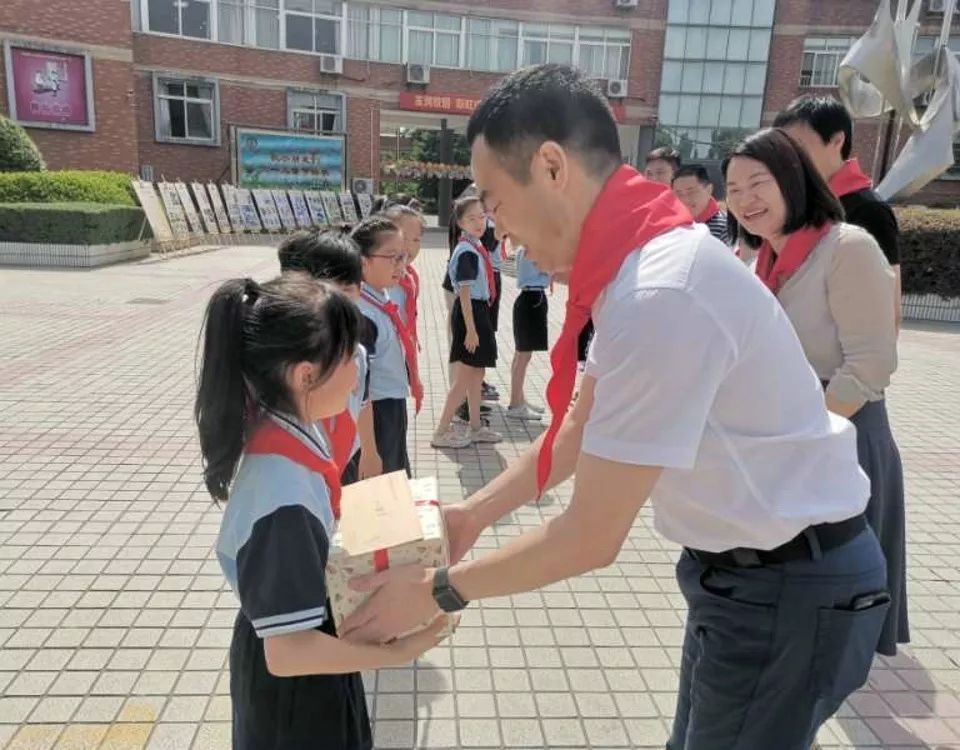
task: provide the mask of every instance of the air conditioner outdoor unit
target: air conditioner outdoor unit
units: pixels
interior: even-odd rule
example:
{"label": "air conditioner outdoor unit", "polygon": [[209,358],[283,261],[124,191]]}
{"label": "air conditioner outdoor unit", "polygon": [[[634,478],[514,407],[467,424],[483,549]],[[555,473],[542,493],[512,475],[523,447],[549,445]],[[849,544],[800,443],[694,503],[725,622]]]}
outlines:
{"label": "air conditioner outdoor unit", "polygon": [[407,65],[407,83],[416,84],[428,84],[430,81],[430,69],[427,65],[411,63]]}
{"label": "air conditioner outdoor unit", "polygon": [[612,79],[607,81],[606,89],[608,98],[624,98],[627,96],[628,82],[622,79]]}
{"label": "air conditioner outdoor unit", "polygon": [[928,0],[928,12],[941,13],[945,12],[945,0]]}
{"label": "air conditioner outdoor unit", "polygon": [[351,183],[352,191],[355,194],[373,194],[374,190],[373,181],[371,178],[354,178]]}
{"label": "air conditioner outdoor unit", "polygon": [[638,7],[638,0],[615,0],[615,6],[618,8],[634,8]]}
{"label": "air conditioner outdoor unit", "polygon": [[336,55],[321,55],[320,60],[320,64],[321,72],[325,74],[330,74],[339,75],[343,73],[343,57]]}

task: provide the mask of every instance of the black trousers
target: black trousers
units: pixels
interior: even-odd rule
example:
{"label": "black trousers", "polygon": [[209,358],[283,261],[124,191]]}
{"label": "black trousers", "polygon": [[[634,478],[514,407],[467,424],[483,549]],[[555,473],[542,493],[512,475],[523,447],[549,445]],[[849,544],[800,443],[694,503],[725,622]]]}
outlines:
{"label": "black trousers", "polygon": [[404,470],[410,477],[411,473],[407,447],[407,436],[408,424],[406,399],[380,399],[372,401],[375,438],[385,473]]}

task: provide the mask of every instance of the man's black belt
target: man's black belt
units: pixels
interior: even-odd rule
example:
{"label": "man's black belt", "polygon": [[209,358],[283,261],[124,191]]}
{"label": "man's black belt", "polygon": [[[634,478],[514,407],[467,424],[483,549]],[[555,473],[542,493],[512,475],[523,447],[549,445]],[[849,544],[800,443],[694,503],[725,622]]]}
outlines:
{"label": "man's black belt", "polygon": [[866,528],[866,519],[862,514],[840,522],[822,524],[808,527],[794,538],[773,550],[760,550],[745,548],[738,548],[718,553],[704,551],[687,548],[691,555],[701,563],[709,565],[750,568],[801,560],[818,559],[822,554],[851,540]]}

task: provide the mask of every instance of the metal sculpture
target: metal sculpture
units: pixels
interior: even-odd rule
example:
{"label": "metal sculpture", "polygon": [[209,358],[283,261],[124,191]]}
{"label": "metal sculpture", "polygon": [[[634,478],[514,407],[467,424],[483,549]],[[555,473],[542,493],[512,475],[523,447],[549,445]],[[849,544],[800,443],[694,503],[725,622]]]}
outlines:
{"label": "metal sculpture", "polygon": [[908,197],[954,165],[953,138],[960,130],[960,64],[948,46],[951,23],[957,0],[946,0],[939,42],[931,52],[915,58],[913,52],[922,0],[914,0],[908,11],[909,0],[898,0],[895,16],[891,12],[891,0],[883,0],[869,29],[851,48],[841,63],[838,80],[841,98],[855,118],[875,118],[891,113],[895,116],[897,133],[903,125],[913,132],[891,168],[877,187],[878,194],[887,199]]}

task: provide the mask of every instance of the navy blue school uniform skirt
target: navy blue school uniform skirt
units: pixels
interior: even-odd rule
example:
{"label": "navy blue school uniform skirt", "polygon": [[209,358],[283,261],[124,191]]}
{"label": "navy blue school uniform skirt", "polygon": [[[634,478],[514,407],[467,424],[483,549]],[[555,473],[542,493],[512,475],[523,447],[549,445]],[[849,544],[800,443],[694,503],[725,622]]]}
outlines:
{"label": "navy blue school uniform skirt", "polygon": [[[240,611],[235,621],[230,652],[230,681],[233,721],[233,750],[372,750],[373,744],[362,679],[359,673],[336,675],[315,675],[296,677],[276,677],[270,674],[265,664],[263,640],[257,636],[248,619]],[[319,629],[333,636],[335,630],[331,619]]]}
{"label": "navy blue school uniform skirt", "polygon": [[451,328],[452,334],[450,363],[459,362],[472,367],[481,368],[491,368],[496,366],[497,354],[496,338],[491,318],[491,308],[487,301],[471,300],[471,306],[474,322],[479,340],[477,347],[472,353],[465,348],[466,324],[459,297],[455,300],[451,316]]}

